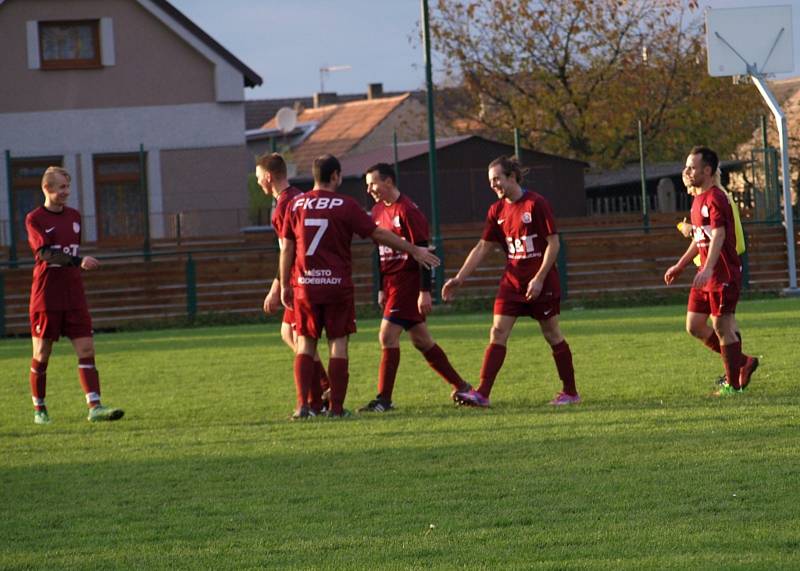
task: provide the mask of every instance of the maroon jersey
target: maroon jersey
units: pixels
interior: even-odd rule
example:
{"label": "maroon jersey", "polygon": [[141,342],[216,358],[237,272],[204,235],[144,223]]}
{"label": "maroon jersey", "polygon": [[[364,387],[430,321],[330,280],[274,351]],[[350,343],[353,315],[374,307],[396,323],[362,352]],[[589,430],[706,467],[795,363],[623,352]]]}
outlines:
{"label": "maroon jersey", "polygon": [[706,191],[694,197],[691,209],[691,221],[693,229],[693,239],[699,250],[701,261],[701,268],[705,266],[713,228],[725,228],[725,237],[718,260],[713,270],[711,278],[703,287],[703,291],[719,291],[729,283],[741,284],[741,261],[736,251],[735,223],[731,205],[723,191],[716,187],[712,187]]}
{"label": "maroon jersey", "polygon": [[[549,204],[543,196],[531,191],[523,190],[523,194],[517,202],[510,203],[504,199],[499,200],[490,206],[482,236],[483,240],[496,242],[502,244],[507,256],[505,271],[500,283],[501,294],[508,291],[524,296],[530,281],[541,267],[544,252],[547,246],[546,237],[557,233],[554,217]],[[555,263],[546,276],[540,297],[560,297],[560,285]]]}
{"label": "maroon jersey", "polygon": [[[413,244],[429,240],[429,234],[428,223],[424,215],[418,207],[410,198],[401,194],[396,202],[388,206],[382,202],[376,203],[371,212],[372,218],[376,225],[392,232],[401,238]],[[419,271],[419,265],[413,257],[404,252],[396,251],[385,245],[378,245],[379,250],[381,271],[385,276],[403,271]]]}
{"label": "maroon jersey", "polygon": [[355,200],[347,196],[324,190],[313,190],[296,197],[290,202],[282,237],[295,241],[296,249],[293,275],[297,285],[295,295],[299,299],[307,298],[311,303],[318,304],[332,303],[347,299],[353,295],[351,245],[353,233],[365,238],[374,234],[376,227],[372,220]]}
{"label": "maroon jersey", "polygon": [[49,264],[40,259],[37,254],[40,249],[44,247],[73,256],[79,256],[81,237],[81,217],[78,211],[67,206],[60,212],[52,212],[41,206],[27,215],[25,220],[29,244],[36,258],[33,274],[30,303],[30,312],[77,310],[87,308],[80,268],[71,266],[62,267],[55,264]]}
{"label": "maroon jersey", "polygon": [[282,236],[282,231],[287,210],[289,204],[293,198],[302,193],[302,191],[294,186],[290,186],[282,191],[278,196],[275,207],[272,213],[271,222],[277,236]]}

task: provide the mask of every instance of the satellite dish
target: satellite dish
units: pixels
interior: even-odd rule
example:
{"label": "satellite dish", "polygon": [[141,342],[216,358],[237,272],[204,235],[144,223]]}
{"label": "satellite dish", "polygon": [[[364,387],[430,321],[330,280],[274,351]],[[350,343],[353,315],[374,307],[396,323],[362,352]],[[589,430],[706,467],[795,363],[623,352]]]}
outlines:
{"label": "satellite dish", "polygon": [[296,111],[288,107],[283,107],[278,110],[275,117],[278,128],[284,133],[289,133],[297,126],[297,115]]}

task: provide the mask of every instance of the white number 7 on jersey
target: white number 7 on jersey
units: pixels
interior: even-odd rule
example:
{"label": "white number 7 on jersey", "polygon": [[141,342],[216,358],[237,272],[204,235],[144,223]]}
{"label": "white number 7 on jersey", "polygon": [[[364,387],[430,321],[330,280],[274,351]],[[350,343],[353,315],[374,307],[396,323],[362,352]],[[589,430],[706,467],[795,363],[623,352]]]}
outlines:
{"label": "white number 7 on jersey", "polygon": [[315,234],[304,255],[313,256],[322,238],[328,227],[329,219],[320,219],[308,218],[304,220],[304,226],[319,227]]}

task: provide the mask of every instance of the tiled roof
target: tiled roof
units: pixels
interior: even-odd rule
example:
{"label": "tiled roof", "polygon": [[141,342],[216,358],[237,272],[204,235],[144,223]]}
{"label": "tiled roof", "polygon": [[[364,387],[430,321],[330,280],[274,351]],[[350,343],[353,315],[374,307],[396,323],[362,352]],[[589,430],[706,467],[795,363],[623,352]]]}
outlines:
{"label": "tiled roof", "polygon": [[[279,109],[283,107],[295,108],[296,104],[305,109],[313,108],[313,96],[299,96],[295,97],[270,99],[254,99],[245,101],[245,121],[247,130],[257,129],[273,118]],[[367,100],[367,93],[357,93],[353,94],[337,94],[337,103],[343,103]],[[412,97],[424,103],[425,97],[425,91],[412,92]],[[381,98],[387,98],[402,95],[407,92],[384,92]]]}
{"label": "tiled roof", "polygon": [[[311,135],[292,151],[292,160],[297,166],[297,172],[302,175],[310,172],[313,160],[322,154],[329,153],[341,158],[372,131],[411,95],[407,93],[400,96],[333,104],[313,109],[304,109],[297,117],[299,123],[317,122],[318,126]],[[278,127],[274,117],[261,127],[267,129]]]}

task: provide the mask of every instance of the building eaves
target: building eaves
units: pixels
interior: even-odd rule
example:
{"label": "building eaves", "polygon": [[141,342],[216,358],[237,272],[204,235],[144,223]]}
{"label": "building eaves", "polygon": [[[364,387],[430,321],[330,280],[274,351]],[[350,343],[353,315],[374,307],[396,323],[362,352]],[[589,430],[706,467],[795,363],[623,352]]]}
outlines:
{"label": "building eaves", "polygon": [[168,0],[152,0],[155,4],[189,31],[226,61],[243,74],[245,87],[255,87],[263,84],[263,80],[259,75],[230,52],[176,8]]}

